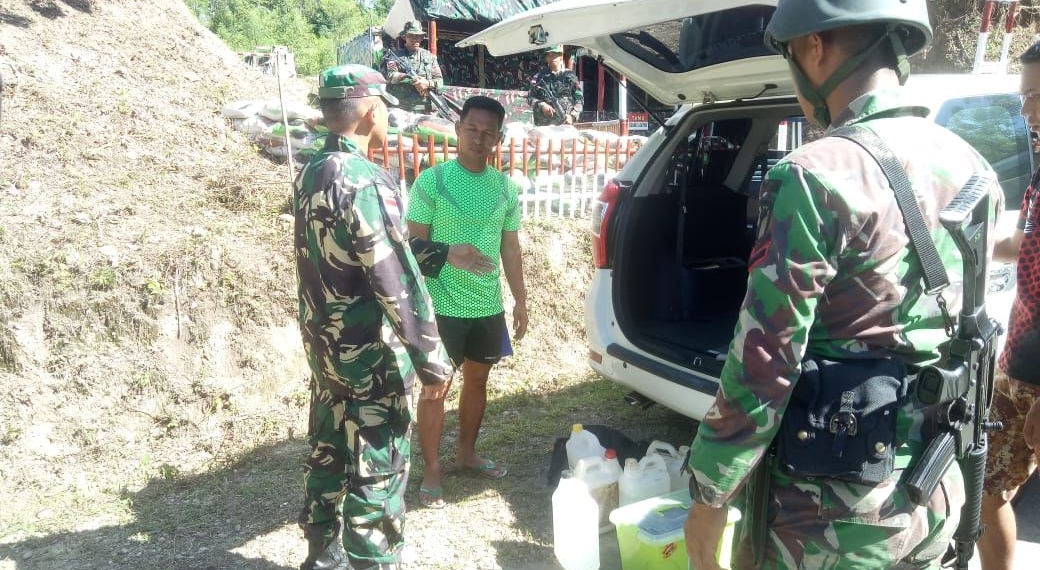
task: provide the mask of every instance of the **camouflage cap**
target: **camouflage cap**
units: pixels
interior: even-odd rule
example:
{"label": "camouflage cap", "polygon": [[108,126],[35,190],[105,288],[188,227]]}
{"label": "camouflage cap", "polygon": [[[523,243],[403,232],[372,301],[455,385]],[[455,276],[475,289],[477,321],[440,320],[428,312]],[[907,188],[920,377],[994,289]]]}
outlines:
{"label": "camouflage cap", "polygon": [[556,53],[563,54],[564,50],[562,45],[553,45],[546,49],[545,52],[546,54],[551,53]]}
{"label": "camouflage cap", "polygon": [[319,84],[318,95],[320,99],[361,98],[371,96],[380,96],[390,105],[398,105],[398,99],[386,91],[386,79],[377,70],[358,64],[347,64],[325,70],[319,76]]}
{"label": "camouflage cap", "polygon": [[421,22],[417,20],[413,20],[406,23],[401,35],[426,35],[426,32],[423,30]]}

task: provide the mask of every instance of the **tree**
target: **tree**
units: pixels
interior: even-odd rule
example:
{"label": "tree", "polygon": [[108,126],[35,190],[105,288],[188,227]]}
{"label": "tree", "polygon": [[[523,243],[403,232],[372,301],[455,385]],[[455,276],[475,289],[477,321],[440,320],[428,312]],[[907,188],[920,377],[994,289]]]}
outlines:
{"label": "tree", "polygon": [[354,37],[369,27],[381,23],[392,4],[389,0],[379,0],[376,7],[368,8],[358,0],[184,0],[202,24],[218,35],[231,48],[237,51],[250,51],[261,45],[285,45],[294,51],[298,73],[305,75],[315,74],[336,63],[336,46]]}

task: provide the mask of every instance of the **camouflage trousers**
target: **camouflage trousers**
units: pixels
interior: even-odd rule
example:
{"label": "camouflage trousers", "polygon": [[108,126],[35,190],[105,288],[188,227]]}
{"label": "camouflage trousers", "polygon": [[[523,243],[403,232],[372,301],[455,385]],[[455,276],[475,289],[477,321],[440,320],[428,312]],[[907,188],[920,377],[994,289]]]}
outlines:
{"label": "camouflage trousers", "polygon": [[409,467],[411,414],[409,397],[403,394],[390,395],[372,401],[343,399],[335,396],[320,382],[312,382],[310,433],[311,454],[304,465],[305,502],[298,521],[309,543],[327,545],[335,539],[342,522],[342,542],[351,564],[359,568],[381,563],[399,563],[404,542],[405,494]]}
{"label": "camouflage trousers", "polygon": [[938,568],[960,520],[961,508],[965,502],[963,481],[959,467],[955,462],[925,506],[916,504],[896,478],[880,485],[865,485],[830,479],[794,479],[777,471],[773,473],[767,518],[769,529],[762,565],[754,565],[749,543],[741,541],[734,545],[733,569],[764,570],[773,569],[792,570],[806,568],[817,570],[839,569],[843,570],[912,569]]}

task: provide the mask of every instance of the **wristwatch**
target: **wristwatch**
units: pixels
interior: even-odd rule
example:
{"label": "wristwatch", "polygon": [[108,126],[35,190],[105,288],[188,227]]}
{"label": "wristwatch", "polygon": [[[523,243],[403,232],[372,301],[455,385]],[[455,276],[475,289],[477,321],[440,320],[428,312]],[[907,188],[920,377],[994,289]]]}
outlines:
{"label": "wristwatch", "polygon": [[720,508],[724,506],[724,501],[720,500],[721,493],[714,485],[701,485],[697,480],[696,476],[691,476],[689,480],[689,492],[693,502],[715,508]]}

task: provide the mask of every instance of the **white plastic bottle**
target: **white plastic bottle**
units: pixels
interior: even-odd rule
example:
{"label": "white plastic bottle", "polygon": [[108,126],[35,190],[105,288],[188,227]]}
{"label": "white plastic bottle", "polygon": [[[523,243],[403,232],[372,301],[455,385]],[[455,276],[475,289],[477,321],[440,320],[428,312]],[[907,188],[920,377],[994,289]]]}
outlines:
{"label": "white plastic bottle", "polygon": [[564,570],[598,570],[600,566],[599,549],[599,509],[596,502],[589,493],[586,485],[569,470],[564,470],[559,483],[552,496],[554,551],[557,559]]}
{"label": "white plastic bottle", "polygon": [[597,503],[599,510],[599,533],[608,532],[612,527],[609,518],[609,513],[618,507],[618,486],[619,474],[610,468],[605,455],[601,457],[587,457],[578,460],[574,474],[579,479],[587,485],[590,494]]}
{"label": "white plastic bottle", "polygon": [[579,459],[586,457],[601,457],[605,451],[595,434],[585,430],[582,424],[577,423],[572,426],[572,433],[565,445],[568,461],[569,469],[574,470]]}
{"label": "white plastic bottle", "polygon": [[643,500],[668,493],[671,484],[666,464],[661,456],[654,454],[645,457],[637,462],[634,458],[629,458],[619,481],[619,505],[623,506]]}
{"label": "white plastic bottle", "polygon": [[610,448],[607,448],[604,454],[604,458],[608,471],[612,473],[615,481],[619,481],[623,471],[615,450]]}
{"label": "white plastic bottle", "polygon": [[672,444],[658,440],[654,440],[648,447],[646,454],[648,456],[656,454],[661,456],[664,460],[669,474],[670,482],[670,490],[675,491],[688,488],[689,475],[682,472],[684,464],[689,447],[684,445],[677,450]]}

